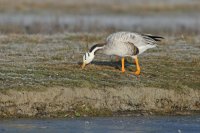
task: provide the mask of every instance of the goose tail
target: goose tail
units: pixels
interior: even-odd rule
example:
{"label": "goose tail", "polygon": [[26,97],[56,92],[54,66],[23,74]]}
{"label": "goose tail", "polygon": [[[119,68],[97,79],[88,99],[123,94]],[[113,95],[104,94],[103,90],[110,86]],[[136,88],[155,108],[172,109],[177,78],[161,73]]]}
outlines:
{"label": "goose tail", "polygon": [[162,41],[160,40],[164,39],[164,37],[152,35],[146,34],[141,35],[145,38],[147,38],[151,39],[155,41]]}

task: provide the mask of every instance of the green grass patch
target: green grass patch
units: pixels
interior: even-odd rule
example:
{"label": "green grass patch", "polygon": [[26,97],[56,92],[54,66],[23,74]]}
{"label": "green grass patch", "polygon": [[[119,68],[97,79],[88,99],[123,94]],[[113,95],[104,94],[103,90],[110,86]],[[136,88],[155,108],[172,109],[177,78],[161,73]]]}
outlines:
{"label": "green grass patch", "polygon": [[[159,48],[146,51],[143,55],[139,56],[139,62],[141,66],[141,75],[136,77],[133,73],[136,67],[133,63],[132,59],[127,59],[126,64],[126,71],[123,75],[120,70],[121,66],[120,62],[116,62],[113,58],[107,57],[103,58],[101,55],[97,55],[94,62],[90,64],[83,70],[80,67],[80,62],[82,59],[82,55],[88,46],[84,44],[102,41],[106,34],[99,34],[93,35],[84,33],[84,35],[68,34],[64,36],[62,35],[55,35],[49,36],[37,35],[36,39],[32,39],[36,36],[29,35],[5,36],[3,40],[1,40],[0,48],[4,48],[4,52],[2,52],[0,70],[0,90],[4,91],[8,89],[27,90],[44,90],[45,88],[59,86],[75,88],[77,87],[82,88],[87,88],[96,89],[108,87],[116,88],[125,86],[130,87],[155,87],[165,89],[170,89],[181,90],[189,88],[196,89],[200,89],[200,66],[199,61],[200,55],[198,54],[199,48],[197,43],[188,44],[187,39],[185,44],[176,43],[172,45],[166,44],[160,45]],[[40,37],[40,41],[36,40]],[[187,48],[183,47],[187,46]]]}

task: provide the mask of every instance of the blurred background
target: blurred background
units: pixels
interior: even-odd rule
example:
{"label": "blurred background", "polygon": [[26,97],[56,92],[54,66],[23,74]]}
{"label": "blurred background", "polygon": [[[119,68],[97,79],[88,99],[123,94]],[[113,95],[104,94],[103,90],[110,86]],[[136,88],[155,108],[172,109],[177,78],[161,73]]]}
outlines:
{"label": "blurred background", "polygon": [[30,34],[53,34],[57,33],[80,32],[112,32],[121,30],[126,31],[131,31],[147,33],[156,33],[173,35],[174,34],[200,34],[200,0],[0,0],[0,33],[3,34],[13,33]]}

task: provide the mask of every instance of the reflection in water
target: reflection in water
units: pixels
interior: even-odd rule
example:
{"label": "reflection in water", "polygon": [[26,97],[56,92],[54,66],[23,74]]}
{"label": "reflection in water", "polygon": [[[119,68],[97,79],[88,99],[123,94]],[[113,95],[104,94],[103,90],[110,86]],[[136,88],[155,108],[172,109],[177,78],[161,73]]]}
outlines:
{"label": "reflection in water", "polygon": [[40,132],[48,132],[46,133],[53,132],[93,132],[98,133],[103,132],[116,133],[120,132],[121,133],[137,132],[144,133],[152,132],[173,133],[199,133],[200,129],[200,116],[144,116],[140,116],[138,117],[116,117],[94,118],[90,118],[68,119],[54,119],[36,120],[30,119],[2,120],[0,123],[0,132],[21,132],[19,133],[27,132],[31,133]]}

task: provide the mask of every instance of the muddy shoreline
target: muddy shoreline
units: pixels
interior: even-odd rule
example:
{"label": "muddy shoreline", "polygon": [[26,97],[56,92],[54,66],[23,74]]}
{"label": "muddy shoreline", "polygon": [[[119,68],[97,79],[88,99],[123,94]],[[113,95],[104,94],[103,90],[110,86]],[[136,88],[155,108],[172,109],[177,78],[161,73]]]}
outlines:
{"label": "muddy shoreline", "polygon": [[74,88],[54,87],[40,91],[22,91],[10,90],[0,93],[0,118],[42,118],[75,117],[98,116],[109,116],[132,115],[187,115],[196,113],[200,112],[200,90],[187,89],[183,91],[168,90],[164,89],[152,88],[133,88],[129,87],[113,88],[91,89],[85,88]]}

